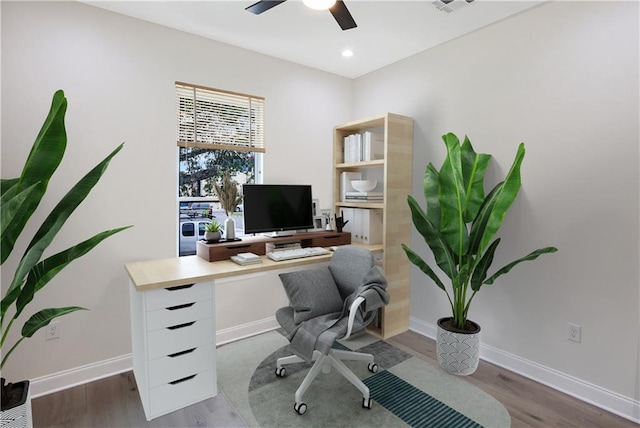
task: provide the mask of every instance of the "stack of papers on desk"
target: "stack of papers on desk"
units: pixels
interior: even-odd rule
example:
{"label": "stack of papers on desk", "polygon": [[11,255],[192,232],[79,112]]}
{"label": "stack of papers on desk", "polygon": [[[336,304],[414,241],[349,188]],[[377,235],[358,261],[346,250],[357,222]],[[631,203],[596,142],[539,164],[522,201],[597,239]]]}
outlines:
{"label": "stack of papers on desk", "polygon": [[256,254],[248,252],[249,253],[240,253],[234,256],[231,256],[231,260],[238,264],[243,265],[256,264],[262,262],[262,258]]}

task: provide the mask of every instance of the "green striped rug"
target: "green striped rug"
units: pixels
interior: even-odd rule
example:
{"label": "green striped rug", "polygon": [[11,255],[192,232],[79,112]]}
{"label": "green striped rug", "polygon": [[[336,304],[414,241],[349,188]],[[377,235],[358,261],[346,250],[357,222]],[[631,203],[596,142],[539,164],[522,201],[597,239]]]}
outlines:
{"label": "green striped rug", "polygon": [[364,379],[364,383],[369,387],[371,398],[404,421],[412,427],[447,428],[453,427],[460,428],[477,428],[481,425],[405,381],[386,370]]}

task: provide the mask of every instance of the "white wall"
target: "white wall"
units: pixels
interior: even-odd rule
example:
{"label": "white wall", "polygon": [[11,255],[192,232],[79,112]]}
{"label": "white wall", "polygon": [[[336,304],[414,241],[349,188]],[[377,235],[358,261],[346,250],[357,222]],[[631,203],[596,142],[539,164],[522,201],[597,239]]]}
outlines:
{"label": "white wall", "polygon": [[[25,342],[2,373],[11,379],[35,378],[130,353],[128,282],[122,265],[128,261],[174,256],[176,176],[173,82],[179,80],[267,97],[267,135],[266,180],[273,182],[311,182],[323,207],[330,205],[331,131],[335,124],[388,111],[415,117],[414,193],[421,199],[421,172],[429,160],[439,167],[445,155],[439,136],[449,131],[469,135],[477,150],[495,155],[486,179],[493,183],[505,174],[520,140],[527,144],[522,191],[505,220],[496,266],[540,246],[555,245],[560,251],[519,267],[477,296],[470,317],[482,324],[485,344],[629,397],[639,400],[639,214],[640,200],[638,139],[638,4],[631,2],[609,4],[600,2],[546,4],[353,81],[72,2],[2,2],[2,177],[17,176],[56,89],[63,88],[69,98],[67,154],[42,206],[50,209],[71,185],[121,141],[127,142],[99,184],[61,232],[49,254],[107,228],[130,224],[136,227],[110,239],[60,274],[37,298],[34,307],[80,305],[92,309],[62,319],[62,340],[45,342],[41,335]],[[412,271],[412,319],[431,324],[448,313],[445,297],[417,271]],[[583,343],[577,344],[565,340],[568,321],[583,325]],[[9,282],[18,257],[14,254],[2,269],[2,287]],[[26,227],[33,233],[48,210],[42,209]],[[411,245],[426,251],[416,232]],[[298,162],[314,153],[314,162]]]}
{"label": "white wall", "polygon": [[[495,155],[486,177],[491,188],[510,168],[518,143],[524,140],[527,150],[522,169],[523,186],[504,223],[494,266],[499,267],[534,249],[551,245],[559,247],[559,252],[519,266],[476,296],[469,317],[483,326],[483,343],[637,401],[640,378],[638,373],[639,287],[639,31],[637,2],[557,2],[545,4],[355,80],[354,109],[358,118],[386,110],[415,117],[413,193],[423,202],[421,176],[428,161],[440,168],[446,154],[440,136],[450,131],[469,136],[477,151]],[[450,311],[445,295],[414,267],[411,273],[411,316],[417,321],[433,325]],[[582,324],[582,344],[567,341],[567,323]],[[423,253],[428,251],[421,237],[414,230],[411,245]]]}
{"label": "white wall", "polygon": [[[332,127],[351,116],[351,80],[123,16],[76,2],[2,2],[2,178],[18,176],[32,143],[46,115],[55,89],[63,89],[69,101],[66,121],[69,141],[65,158],[50,183],[49,192],[38,213],[27,226],[27,233],[33,234],[48,211],[74,183],[122,141],[126,143],[98,185],[63,228],[47,254],[66,248],[102,230],[132,223],[135,227],[109,239],[83,258],[73,263],[37,296],[32,308],[78,305],[92,309],[61,318],[62,339],[45,342],[43,333],[23,343],[3,371],[3,376],[13,380],[39,377],[131,353],[128,284],[123,264],[130,261],[168,257],[176,255],[176,166],[174,81],[183,81],[266,97],[266,133],[265,182],[311,183],[323,207],[330,206]],[[20,251],[2,266],[2,288],[9,285]],[[20,321],[12,336],[19,334]]]}

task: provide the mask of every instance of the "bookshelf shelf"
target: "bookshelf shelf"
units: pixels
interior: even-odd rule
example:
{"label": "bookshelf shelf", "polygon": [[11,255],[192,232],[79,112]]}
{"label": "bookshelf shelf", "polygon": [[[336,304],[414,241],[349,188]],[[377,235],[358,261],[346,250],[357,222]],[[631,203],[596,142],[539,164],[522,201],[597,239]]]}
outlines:
{"label": "bookshelf shelf", "polygon": [[340,163],[335,165],[335,169],[349,170],[372,167],[383,167],[385,163],[384,158],[379,160],[365,161],[360,162]]}
{"label": "bookshelf shelf", "polygon": [[385,203],[371,202],[336,202],[335,207],[353,208],[376,209],[385,209]]}

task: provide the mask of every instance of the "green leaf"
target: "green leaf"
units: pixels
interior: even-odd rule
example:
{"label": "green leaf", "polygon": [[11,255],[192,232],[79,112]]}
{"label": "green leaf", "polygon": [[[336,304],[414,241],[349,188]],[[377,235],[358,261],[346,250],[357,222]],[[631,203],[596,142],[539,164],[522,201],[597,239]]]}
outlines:
{"label": "green leaf", "polygon": [[499,193],[504,183],[502,182],[497,184],[485,198],[477,215],[472,224],[470,235],[470,247],[469,254],[480,254],[478,249],[480,245],[486,226],[496,202]]}
{"label": "green leaf", "polygon": [[497,271],[497,272],[484,282],[484,284],[493,284],[496,279],[500,276],[507,273],[514,267],[518,264],[525,261],[535,260],[541,255],[549,253],[553,253],[557,252],[557,248],[553,247],[546,247],[534,251],[529,254],[528,255],[508,264],[504,267]]}
{"label": "green leaf", "polygon": [[31,302],[35,294],[49,282],[53,277],[74,260],[86,254],[104,240],[109,237],[132,226],[127,226],[102,232],[66,250],[44,260],[35,265],[30,271],[17,301],[15,318],[17,318],[29,302]]}
{"label": "green leaf", "polygon": [[74,186],[56,206],[42,224],[29,245],[18,266],[14,277],[5,297],[2,301],[1,313],[3,317],[8,307],[13,301],[7,300],[8,295],[15,299],[19,294],[14,290],[21,287],[28,273],[39,260],[44,251],[52,241],[67,219],[86,197],[102,176],[111,160],[123,148],[122,143]]}
{"label": "green leaf", "polygon": [[11,190],[3,194],[0,198],[0,236],[4,237],[5,231],[7,227],[13,220],[20,211],[25,209],[24,205],[33,194],[36,189],[41,183],[38,182],[16,194],[13,190]]}
{"label": "green leaf", "polygon": [[450,133],[442,137],[447,148],[447,156],[438,176],[439,178],[439,198],[441,210],[441,220],[440,231],[448,245],[457,256],[461,257],[466,254],[469,246],[468,233],[464,219],[464,213],[466,205],[466,199],[461,162],[461,147],[458,139],[454,134]]}
{"label": "green leaf", "polygon": [[71,306],[72,307],[52,308],[44,309],[36,313],[25,322],[21,331],[22,336],[27,338],[33,336],[33,334],[41,328],[49,324],[54,318],[68,314],[80,310],[87,310],[86,308]]}
{"label": "green leaf", "polygon": [[472,222],[476,216],[484,199],[484,178],[491,156],[487,154],[477,154],[474,150],[469,139],[465,136],[464,142],[461,148],[461,158],[463,179],[465,184],[466,205],[464,212],[464,217],[465,223]]}
{"label": "green leaf", "polygon": [[509,172],[506,177],[502,186],[495,196],[495,203],[489,215],[482,236],[478,250],[479,253],[483,253],[485,248],[492,239],[499,229],[509,208],[515,199],[519,191],[521,183],[520,169],[525,153],[524,143],[521,143],[518,148],[516,156]]}
{"label": "green leaf", "polygon": [[401,245],[407,256],[409,260],[423,272],[429,276],[439,288],[446,292],[447,291],[443,283],[435,273],[421,257],[414,251],[408,247],[404,244]]}
{"label": "green leaf", "polygon": [[438,198],[439,194],[438,173],[433,164],[429,163],[426,168],[424,176],[423,185],[427,211],[426,212],[427,217],[433,225],[436,230],[439,230],[441,216],[440,203]]}
{"label": "green leaf", "polygon": [[16,185],[18,184],[19,180],[19,178],[16,178],[12,179],[0,179],[0,196],[4,195],[7,191],[11,189]]}
{"label": "green leaf", "polygon": [[454,289],[457,289],[466,287],[468,280],[469,271],[469,267],[467,264],[463,264],[461,268],[456,276],[452,282]]}
{"label": "green leaf", "polygon": [[[0,245],[0,252],[1,264],[5,261],[12,251],[15,243],[27,222],[39,204],[46,190],[49,180],[61,162],[66,146],[67,139],[64,121],[67,105],[67,101],[62,91],[57,91],[54,95],[49,113],[31,149],[18,182],[12,186],[17,194],[36,183],[41,183],[25,202],[23,207],[6,227]],[[6,187],[10,185],[12,181],[3,181],[3,195]]]}
{"label": "green leaf", "polygon": [[477,292],[481,287],[484,281],[487,277],[487,273],[493,261],[495,251],[500,241],[500,238],[497,238],[487,249],[487,250],[477,264],[473,272],[471,280],[471,286],[472,290]]}
{"label": "green leaf", "polygon": [[411,212],[413,224],[417,230],[423,237],[425,241],[433,253],[437,264],[440,268],[449,278],[453,278],[456,274],[456,264],[453,258],[452,252],[442,236],[432,224],[424,212],[420,207],[417,202],[412,196],[408,196],[408,201]]}

